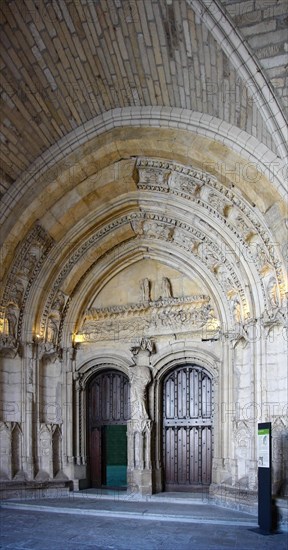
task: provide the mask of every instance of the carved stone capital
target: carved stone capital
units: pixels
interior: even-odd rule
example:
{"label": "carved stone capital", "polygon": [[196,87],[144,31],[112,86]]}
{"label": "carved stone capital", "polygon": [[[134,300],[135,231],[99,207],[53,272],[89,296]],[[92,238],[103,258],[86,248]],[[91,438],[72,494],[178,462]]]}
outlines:
{"label": "carved stone capital", "polygon": [[[134,357],[137,364],[140,364],[142,359],[146,359],[148,358],[148,365],[149,363],[149,358],[152,353],[155,353],[155,347],[154,343],[151,339],[147,338],[142,338],[139,343],[138,343],[131,348],[131,351]],[[147,361],[147,360],[144,360],[145,365]]]}
{"label": "carved stone capital", "polygon": [[275,308],[270,310],[266,310],[261,317],[261,323],[264,329],[266,337],[268,337],[270,333],[273,329],[277,327],[282,328],[287,328],[288,326],[287,312],[283,308]]}
{"label": "carved stone capital", "polygon": [[128,429],[133,433],[137,432],[142,434],[146,432],[151,432],[153,423],[150,419],[133,419],[129,421],[128,422]]}
{"label": "carved stone capital", "polygon": [[230,343],[233,349],[234,349],[239,345],[241,344],[243,348],[246,348],[249,342],[249,340],[247,334],[244,329],[245,328],[240,328],[237,330],[233,331],[229,331],[225,333],[223,333],[224,338],[228,340]]}
{"label": "carved stone capital", "polygon": [[35,342],[35,346],[37,347],[38,358],[43,361],[46,362],[50,362],[54,363],[57,360],[62,358],[62,349],[53,345],[51,342],[46,342],[42,340],[39,340]]}
{"label": "carved stone capital", "polygon": [[0,356],[13,358],[17,355],[19,348],[19,343],[16,338],[12,336],[3,334],[0,334]]}

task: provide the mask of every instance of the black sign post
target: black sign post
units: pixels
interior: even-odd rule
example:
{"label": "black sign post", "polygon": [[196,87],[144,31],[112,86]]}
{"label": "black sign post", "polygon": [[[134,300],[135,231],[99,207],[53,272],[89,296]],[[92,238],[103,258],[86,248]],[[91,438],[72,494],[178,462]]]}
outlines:
{"label": "black sign post", "polygon": [[260,532],[267,535],[272,533],[273,530],[272,525],[272,463],[271,458],[272,454],[271,449],[271,423],[269,422],[258,424],[258,499],[258,523]]}

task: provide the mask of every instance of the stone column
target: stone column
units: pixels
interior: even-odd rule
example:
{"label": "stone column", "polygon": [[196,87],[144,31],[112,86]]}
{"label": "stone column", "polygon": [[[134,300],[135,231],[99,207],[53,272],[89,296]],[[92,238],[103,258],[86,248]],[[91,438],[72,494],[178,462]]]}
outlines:
{"label": "stone column", "polygon": [[132,348],[132,352],[135,357],[135,366],[130,368],[131,398],[131,419],[128,423],[128,485],[131,492],[139,493],[142,495],[148,495],[152,494],[152,476],[151,453],[151,438],[152,422],[149,418],[147,407],[147,386],[151,382],[150,357],[152,346],[150,341],[143,339],[139,346]]}
{"label": "stone column", "polygon": [[78,373],[74,373],[75,389],[75,440],[74,457],[76,465],[81,465],[82,428],[81,408],[82,392],[83,392],[82,381],[82,376]]}
{"label": "stone column", "polygon": [[75,371],[75,354],[76,352],[74,348],[65,349],[64,378],[65,382],[62,389],[64,406],[63,407],[63,458],[64,472],[69,478],[73,477],[74,471],[73,436],[73,371]]}
{"label": "stone column", "polygon": [[24,360],[25,372],[25,377],[23,377],[23,395],[25,396],[23,400],[23,447],[25,450],[25,456],[23,459],[23,467],[26,478],[30,480],[33,479],[38,470],[37,456],[37,425],[35,401],[37,400],[37,396],[35,395],[37,386],[37,377],[36,373],[38,369],[38,343],[26,343],[25,350],[25,356]]}

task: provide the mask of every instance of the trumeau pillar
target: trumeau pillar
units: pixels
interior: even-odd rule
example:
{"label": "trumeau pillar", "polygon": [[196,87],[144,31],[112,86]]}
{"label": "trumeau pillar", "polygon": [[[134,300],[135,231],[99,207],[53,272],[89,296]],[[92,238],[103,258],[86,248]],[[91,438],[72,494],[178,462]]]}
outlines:
{"label": "trumeau pillar", "polygon": [[151,453],[151,439],[152,423],[147,411],[147,386],[151,382],[150,355],[152,351],[152,345],[150,341],[146,339],[142,339],[140,345],[131,349],[135,357],[135,366],[131,367],[129,374],[131,386],[131,419],[128,423],[128,483],[130,491],[146,495],[152,494],[152,476]]}

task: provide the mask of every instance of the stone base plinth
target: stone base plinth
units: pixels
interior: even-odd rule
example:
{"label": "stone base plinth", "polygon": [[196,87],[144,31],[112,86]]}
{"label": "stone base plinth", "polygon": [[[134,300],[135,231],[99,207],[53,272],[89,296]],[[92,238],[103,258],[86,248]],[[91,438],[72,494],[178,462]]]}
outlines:
{"label": "stone base plinth", "polygon": [[128,486],[128,491],[132,493],[143,495],[152,495],[152,470],[140,470],[134,469],[127,472]]}
{"label": "stone base plinth", "polygon": [[73,482],[68,480],[62,481],[55,481],[37,482],[29,481],[23,482],[5,481],[0,483],[0,497],[2,500],[11,499],[20,499],[22,500],[34,498],[59,498],[67,495],[73,489]]}
{"label": "stone base plinth", "polygon": [[253,513],[257,510],[258,502],[258,497],[256,491],[252,491],[239,485],[233,486],[222,484],[211,484],[209,490],[209,494],[213,499],[214,503],[222,506],[227,507],[241,511],[245,511]]}

